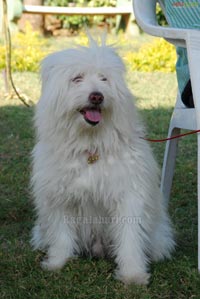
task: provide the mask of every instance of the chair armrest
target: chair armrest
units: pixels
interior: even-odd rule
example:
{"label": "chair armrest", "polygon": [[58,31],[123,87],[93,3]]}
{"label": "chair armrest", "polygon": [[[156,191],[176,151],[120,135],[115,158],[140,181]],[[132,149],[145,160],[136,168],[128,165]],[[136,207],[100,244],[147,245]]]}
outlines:
{"label": "chair armrest", "polygon": [[180,46],[185,47],[186,45],[187,36],[190,35],[191,31],[198,31],[199,33],[199,30],[191,29],[184,29],[168,27],[159,26],[157,21],[156,14],[156,4],[159,0],[134,0],[132,1],[133,5],[133,8],[135,17],[138,24],[142,29],[145,32],[151,35],[152,35],[165,38],[167,40],[173,44],[177,46]]}

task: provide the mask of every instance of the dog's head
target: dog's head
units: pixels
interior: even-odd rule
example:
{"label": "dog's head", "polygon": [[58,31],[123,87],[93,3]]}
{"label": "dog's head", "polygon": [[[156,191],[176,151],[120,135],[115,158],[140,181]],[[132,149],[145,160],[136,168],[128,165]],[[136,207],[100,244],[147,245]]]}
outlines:
{"label": "dog's head", "polygon": [[125,71],[124,64],[113,47],[103,45],[99,46],[93,41],[89,47],[80,47],[59,52],[49,55],[42,63],[42,95],[39,105],[42,105],[44,109],[39,109],[46,113],[51,113],[54,120],[58,120],[60,126],[62,122],[65,127],[75,127],[82,130],[86,129],[92,130],[104,127],[108,122],[113,123],[119,121],[119,114],[123,113],[128,108],[125,102],[130,99],[130,94],[124,82],[123,76]]}

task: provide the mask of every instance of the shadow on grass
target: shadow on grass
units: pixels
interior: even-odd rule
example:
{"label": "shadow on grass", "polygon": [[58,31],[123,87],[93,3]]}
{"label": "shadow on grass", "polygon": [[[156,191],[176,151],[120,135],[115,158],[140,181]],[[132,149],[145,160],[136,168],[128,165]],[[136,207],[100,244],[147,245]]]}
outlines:
{"label": "shadow on grass", "polygon": [[[172,260],[152,265],[152,281],[149,288],[133,287],[125,288],[120,282],[116,282],[112,276],[114,266],[110,261],[100,260],[80,259],[69,262],[61,272],[57,273],[42,272],[39,267],[39,261],[41,257],[41,253],[30,251],[29,238],[33,220],[33,215],[29,189],[30,165],[30,154],[34,141],[34,135],[32,123],[33,110],[22,106],[5,106],[0,108],[0,181],[1,197],[0,204],[1,236],[1,249],[3,257],[1,262],[4,273],[2,293],[1,298],[47,298],[51,299],[60,298],[139,298],[198,298],[200,281],[196,271],[197,267],[197,209],[196,140],[195,136],[189,136],[179,141],[179,152],[170,204],[170,213],[177,231],[177,237],[178,245],[177,250]],[[151,110],[142,110],[141,112],[147,128],[147,135],[152,138],[158,138],[166,136],[171,111],[160,108]],[[162,162],[165,144],[151,144],[160,165]]]}

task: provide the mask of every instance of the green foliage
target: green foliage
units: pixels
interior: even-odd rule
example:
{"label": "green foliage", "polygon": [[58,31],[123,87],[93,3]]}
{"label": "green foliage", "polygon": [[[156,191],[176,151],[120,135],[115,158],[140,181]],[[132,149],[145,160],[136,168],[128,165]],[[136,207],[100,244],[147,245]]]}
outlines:
{"label": "green foliage", "polygon": [[82,16],[76,15],[78,16],[72,16],[66,17],[64,16],[60,16],[59,19],[62,20],[62,27],[67,29],[71,29],[73,31],[77,31],[77,30],[82,28],[85,25],[89,26],[91,25],[90,20],[90,18],[86,16]]}
{"label": "green foliage", "polygon": [[[62,21],[62,27],[68,29],[72,29],[70,30],[75,31],[83,27],[85,23],[88,27],[90,24],[90,19],[86,16],[73,16],[67,17],[63,15],[64,16],[57,16],[58,19]],[[46,5],[53,6],[70,6],[68,5],[77,6],[84,6],[84,0],[47,0],[43,3]],[[86,4],[85,5],[86,7]]]}
{"label": "green foliage", "polygon": [[[11,66],[13,71],[31,71],[33,72],[38,70],[41,59],[48,53],[44,50],[44,46],[46,43],[45,39],[40,36],[38,32],[33,31],[30,25],[26,25],[25,33],[20,32],[13,36],[12,41],[12,62]],[[5,68],[5,45],[0,45],[0,69]]]}
{"label": "green foliage", "polygon": [[131,70],[135,71],[150,72],[157,71],[161,71],[166,73],[173,72],[175,71],[175,67],[176,55],[175,48],[170,44],[163,39],[158,39],[158,38],[153,40],[153,42],[144,44],[139,50],[138,52],[134,52],[132,51],[127,53],[124,58],[130,66]]}
{"label": "green foliage", "polygon": [[[65,28],[73,30],[71,31],[76,31],[81,28],[85,25],[90,26],[93,24],[97,24],[104,20],[104,16],[97,16],[93,18],[88,16],[71,16],[69,17],[63,16],[56,17],[62,21],[62,27]],[[45,0],[44,5],[55,6],[77,6],[82,7],[87,6],[91,7],[112,6],[116,6],[116,0],[93,0],[89,1],[81,0]],[[109,20],[111,18],[108,18],[108,22],[111,23]]]}
{"label": "green foliage", "polygon": [[[118,44],[120,44],[123,50],[121,54],[131,71],[137,71],[146,72],[161,71],[167,73],[174,72],[175,70],[176,53],[173,46],[162,39],[154,39],[150,42],[143,43],[142,46],[136,46],[134,41],[130,43],[124,35],[118,35]],[[46,40],[39,35],[39,33],[32,31],[31,27],[27,24],[26,29],[26,33],[19,33],[12,37],[12,71],[31,71],[33,72],[38,71],[40,62],[49,52],[59,50],[55,48],[50,49]],[[5,68],[5,46],[0,45],[0,69]],[[76,39],[75,43],[87,46],[88,40],[85,34],[80,34]],[[116,38],[109,41],[112,44],[116,42]],[[77,25],[74,18],[74,26],[79,26]]]}
{"label": "green foliage", "polygon": [[156,12],[157,16],[158,24],[162,26],[166,26],[167,24],[167,22],[164,14],[159,4],[157,4],[156,8]]}

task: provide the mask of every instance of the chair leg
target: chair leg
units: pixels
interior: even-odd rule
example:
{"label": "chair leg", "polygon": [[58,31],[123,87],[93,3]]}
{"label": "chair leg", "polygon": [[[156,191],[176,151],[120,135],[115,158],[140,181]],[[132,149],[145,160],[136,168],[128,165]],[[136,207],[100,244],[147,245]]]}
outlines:
{"label": "chair leg", "polygon": [[[174,140],[167,141],[165,151],[163,165],[162,169],[161,184],[161,190],[164,196],[166,202],[166,206],[167,206],[170,196],[174,172],[177,151],[178,139],[174,139]],[[168,137],[171,137],[180,134],[180,129],[178,128],[170,128],[169,130]]]}
{"label": "chair leg", "polygon": [[197,185],[198,205],[198,270],[200,273],[200,132],[197,137]]}

